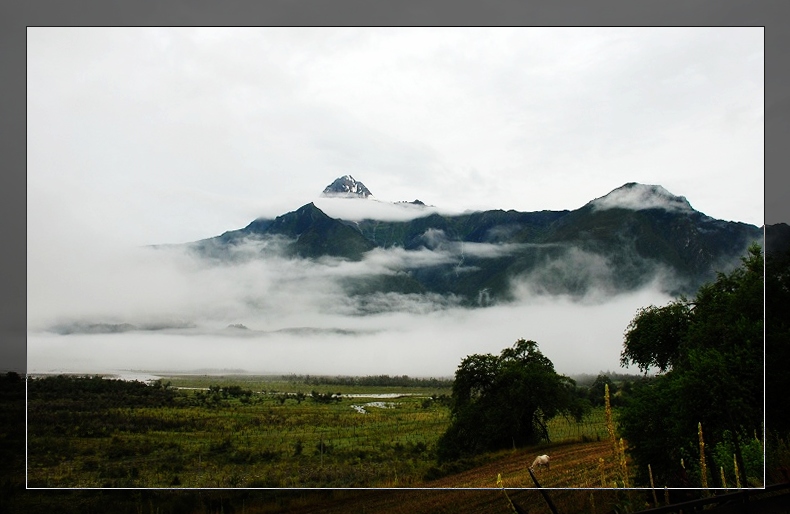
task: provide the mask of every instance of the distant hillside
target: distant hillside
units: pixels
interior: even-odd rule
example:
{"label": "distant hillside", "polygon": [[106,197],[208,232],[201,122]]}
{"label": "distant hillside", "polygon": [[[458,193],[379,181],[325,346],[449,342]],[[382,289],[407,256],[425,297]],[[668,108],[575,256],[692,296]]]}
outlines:
{"label": "distant hillside", "polygon": [[293,212],[287,213],[272,220],[262,219],[255,220],[243,229],[227,232],[217,237],[192,243],[191,248],[203,255],[223,259],[233,258],[233,247],[248,242],[250,238],[269,236],[278,236],[286,240],[285,251],[287,255],[305,258],[315,258],[323,256],[339,257],[355,260],[361,259],[364,253],[374,248],[376,245],[347,223],[329,217],[311,202]]}

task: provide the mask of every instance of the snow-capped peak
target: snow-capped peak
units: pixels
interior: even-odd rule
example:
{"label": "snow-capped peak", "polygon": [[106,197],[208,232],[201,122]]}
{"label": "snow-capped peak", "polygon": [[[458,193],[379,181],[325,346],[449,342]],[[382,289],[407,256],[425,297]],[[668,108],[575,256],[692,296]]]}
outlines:
{"label": "snow-capped peak", "polygon": [[351,197],[366,198],[373,196],[369,189],[362,183],[357,181],[350,175],[345,175],[339,178],[338,178],[325,188],[322,194],[324,196],[332,196]]}
{"label": "snow-capped peak", "polygon": [[661,186],[633,183],[628,183],[600,198],[595,199],[589,203],[594,209],[601,210],[616,208],[635,210],[652,209],[658,208],[670,211],[681,211],[692,212],[693,208],[685,197],[674,195]]}

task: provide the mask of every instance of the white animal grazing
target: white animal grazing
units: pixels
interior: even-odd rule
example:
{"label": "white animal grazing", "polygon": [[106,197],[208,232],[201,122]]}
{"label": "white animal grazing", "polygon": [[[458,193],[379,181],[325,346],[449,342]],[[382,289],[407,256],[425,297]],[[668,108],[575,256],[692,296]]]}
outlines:
{"label": "white animal grazing", "polygon": [[548,469],[550,469],[550,458],[549,456],[544,454],[535,458],[535,459],[530,467],[530,469],[534,469],[536,465],[537,466],[544,466]]}

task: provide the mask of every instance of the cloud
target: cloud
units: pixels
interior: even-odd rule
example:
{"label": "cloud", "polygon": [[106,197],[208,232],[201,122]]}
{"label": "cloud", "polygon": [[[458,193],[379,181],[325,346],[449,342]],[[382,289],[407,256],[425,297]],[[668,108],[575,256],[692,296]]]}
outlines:
{"label": "cloud", "polygon": [[633,210],[653,209],[657,208],[671,211],[692,212],[693,209],[685,197],[673,195],[663,187],[659,185],[628,184],[615,190],[603,197],[591,201],[590,205],[597,210],[603,210],[615,208],[621,208]]}
{"label": "cloud", "polygon": [[[552,245],[475,243],[450,241],[442,230],[429,229],[421,237],[424,245],[415,251],[397,247],[372,249],[358,262],[329,257],[314,259],[292,258],[283,251],[289,240],[282,237],[249,237],[226,246],[213,247],[204,241],[202,253],[185,246],[130,248],[84,244],[74,241],[62,244],[57,255],[43,260],[41,250],[29,259],[28,326],[33,331],[92,332],[189,328],[214,331],[239,322],[256,331],[268,332],[294,327],[337,328],[336,318],[390,312],[423,314],[456,308],[465,302],[458,295],[426,293],[410,274],[443,267],[459,275],[479,270],[480,261],[525,252],[537,259],[535,267],[511,279],[511,295],[517,302],[532,301],[532,297],[568,295],[577,301],[602,302],[619,293],[622,288],[614,285],[613,266],[605,257],[577,248]],[[655,287],[672,287],[672,276],[641,260],[633,266],[642,266],[653,275]],[[490,296],[482,290],[478,304],[489,305]],[[381,286],[393,292],[382,294]]]}
{"label": "cloud", "polygon": [[542,352],[553,361],[559,372],[569,374],[618,368],[623,332],[638,308],[645,305],[666,303],[667,297],[652,290],[646,289],[634,293],[616,296],[603,303],[587,305],[566,298],[536,297],[528,301],[482,309],[450,308],[438,311],[385,313],[360,317],[334,316],[331,321],[335,330],[286,330],[248,336],[232,336],[200,331],[188,335],[159,332],[139,332],[119,334],[78,334],[67,336],[39,333],[29,334],[29,362],[32,369],[38,371],[66,370],[88,372],[129,369],[185,371],[200,369],[239,369],[259,373],[301,373],[339,375],[407,374],[411,376],[451,376],[464,357],[474,353],[497,353],[521,337],[537,341]]}
{"label": "cloud", "polygon": [[452,244],[456,251],[462,255],[479,258],[495,258],[516,253],[527,248],[545,247],[550,245],[522,244],[509,243],[503,244],[484,243],[468,242],[457,242]]}
{"label": "cloud", "polygon": [[512,282],[512,288],[516,297],[523,300],[534,296],[559,295],[575,292],[584,296],[594,291],[596,295],[610,296],[615,292],[612,266],[606,258],[600,255],[591,253],[575,247],[567,247],[560,256],[547,256],[532,270],[515,277]]}
{"label": "cloud", "polygon": [[366,274],[393,273],[401,270],[437,266],[457,262],[458,257],[454,252],[444,251],[435,251],[424,247],[416,250],[408,250],[398,247],[384,249],[379,247],[366,253],[361,265],[358,269],[362,269]]}
{"label": "cloud", "polygon": [[564,299],[582,305],[594,305],[605,304],[615,298],[645,289],[663,295],[671,295],[688,288],[688,282],[667,266],[643,257],[631,246],[625,243],[619,248],[616,265],[612,262],[612,258],[577,247],[563,244],[534,245],[540,250],[532,267],[527,271],[510,277],[510,291],[515,301],[528,303],[548,299]]}
{"label": "cloud", "polygon": [[359,263],[327,257],[313,260],[286,257],[282,250],[288,240],[278,237],[250,237],[222,250],[206,246],[209,258],[201,257],[188,247],[174,246],[135,248],[104,248],[75,244],[61,247],[57,258],[29,262],[28,325],[31,330],[99,330],[97,324],[171,327],[191,324],[203,328],[222,328],[227,325],[252,319],[257,329],[274,330],[291,326],[332,326],[331,315],[369,310],[375,307],[420,312],[453,304],[451,300],[418,296],[371,298],[365,307],[360,300],[348,300],[345,286],[348,280],[380,276],[395,276],[407,270],[455,263],[459,257],[452,252],[409,251],[399,248],[372,250]]}
{"label": "cloud", "polygon": [[365,199],[351,198],[318,197],[312,202],[330,217],[352,221],[361,221],[365,219],[372,219],[384,221],[405,221],[428,216],[434,213],[454,212],[427,205],[423,206],[408,203],[395,203],[399,202],[409,202],[419,198],[385,200],[377,198],[369,198]]}
{"label": "cloud", "polygon": [[[436,250],[375,249],[359,263],[328,258],[314,260],[286,258],[275,251],[282,242],[276,239],[248,240],[234,248],[240,259],[222,263],[199,258],[182,247],[152,248],[103,247],[86,243],[61,246],[57,258],[32,263],[28,292],[29,362],[32,371],[64,370],[94,372],[116,369],[180,370],[237,368],[255,372],[330,374],[408,374],[414,376],[449,376],[465,355],[500,351],[522,337],[536,340],[562,373],[594,372],[617,368],[623,331],[638,307],[665,301],[657,281],[634,293],[618,294],[605,286],[611,275],[604,259],[578,250],[567,251],[562,259],[548,259],[539,270],[514,280],[515,301],[483,308],[462,308],[460,299],[451,295],[393,292],[348,296],[347,280],[383,276],[398,277],[405,270],[457,263],[463,254],[486,258],[517,250],[517,245],[501,246],[487,243],[452,243],[433,233],[438,245]],[[583,282],[599,293],[581,297],[553,294],[568,279]],[[242,323],[248,330],[227,328]]]}

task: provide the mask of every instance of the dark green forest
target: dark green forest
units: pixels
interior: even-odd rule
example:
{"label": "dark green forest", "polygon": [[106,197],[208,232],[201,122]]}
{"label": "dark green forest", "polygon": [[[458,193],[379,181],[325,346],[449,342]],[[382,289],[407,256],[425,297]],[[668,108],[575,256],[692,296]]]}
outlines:
{"label": "dark green forest", "polygon": [[[764,438],[764,380],[765,362],[763,331],[764,260],[760,246],[753,245],[742,261],[742,266],[727,274],[719,273],[716,281],[702,286],[693,299],[680,298],[663,307],[651,306],[640,309],[626,330],[621,362],[624,366],[635,364],[642,370],[657,369],[660,374],[652,380],[637,384],[621,410],[620,431],[629,444],[630,452],[636,463],[637,481],[642,484],[649,484],[648,464],[656,481],[676,487],[699,487],[701,483],[722,488],[728,474],[732,485],[737,480],[755,486],[764,485],[761,457]],[[741,476],[735,476],[736,463]]]}

